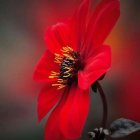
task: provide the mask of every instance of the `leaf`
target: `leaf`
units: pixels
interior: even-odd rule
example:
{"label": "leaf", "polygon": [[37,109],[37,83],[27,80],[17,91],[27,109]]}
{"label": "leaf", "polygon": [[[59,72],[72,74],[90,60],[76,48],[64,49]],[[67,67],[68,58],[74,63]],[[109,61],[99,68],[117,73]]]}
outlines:
{"label": "leaf", "polygon": [[111,124],[110,129],[111,133],[110,137],[115,138],[120,138],[131,134],[135,132],[140,130],[140,123],[138,123],[134,121],[123,118],[119,118],[121,119],[118,119]]}

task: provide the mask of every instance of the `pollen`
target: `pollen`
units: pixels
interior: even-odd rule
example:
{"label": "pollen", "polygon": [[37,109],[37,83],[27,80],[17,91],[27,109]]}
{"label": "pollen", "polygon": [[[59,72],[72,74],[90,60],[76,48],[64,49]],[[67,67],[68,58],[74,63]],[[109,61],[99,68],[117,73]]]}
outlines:
{"label": "pollen", "polygon": [[60,68],[59,72],[51,71],[49,78],[57,78],[57,82],[52,84],[53,87],[57,87],[58,90],[71,85],[74,80],[75,82],[76,76],[77,78],[77,73],[80,68],[80,55],[71,48],[72,47],[66,46],[61,49],[61,54],[55,54],[54,62],[60,66]]}
{"label": "pollen", "polygon": [[54,78],[58,78],[59,77],[59,73],[54,71],[51,71],[51,73],[49,77],[50,79]]}

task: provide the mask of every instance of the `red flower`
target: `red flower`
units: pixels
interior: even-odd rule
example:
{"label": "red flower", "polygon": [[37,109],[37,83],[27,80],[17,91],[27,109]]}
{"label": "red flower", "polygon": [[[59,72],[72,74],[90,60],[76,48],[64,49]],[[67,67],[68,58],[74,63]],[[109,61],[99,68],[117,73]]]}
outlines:
{"label": "red flower", "polygon": [[89,0],[84,0],[80,6],[77,10],[73,17],[68,21],[64,23],[58,23],[54,26],[50,27],[46,33],[45,40],[47,44],[48,49],[42,57],[37,66],[34,76],[34,80],[45,82],[46,85],[41,92],[38,98],[38,117],[40,122],[53,107],[53,110],[48,119],[45,130],[45,140],[54,140],[75,139],[79,138],[83,129],[88,113],[89,105],[90,101],[89,94],[89,89],[92,83],[96,82],[97,79],[107,72],[110,67],[111,63],[111,53],[109,45],[104,45],[103,43],[115,24],[119,16],[119,0],[102,0],[100,4],[96,8],[93,14],[89,20],[87,18],[89,4]]}

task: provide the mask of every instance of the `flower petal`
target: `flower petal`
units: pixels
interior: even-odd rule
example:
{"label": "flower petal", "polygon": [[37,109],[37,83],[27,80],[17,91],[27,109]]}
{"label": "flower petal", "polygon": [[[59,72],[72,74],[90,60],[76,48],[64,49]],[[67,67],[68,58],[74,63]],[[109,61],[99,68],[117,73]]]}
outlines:
{"label": "flower petal", "polygon": [[70,90],[69,93],[67,100],[60,113],[60,119],[59,126],[60,124],[60,129],[64,135],[66,137],[70,139],[76,139],[80,137],[86,120],[88,114],[90,98],[89,97],[89,91],[87,90],[85,91],[80,89],[75,85],[73,85]]}
{"label": "flower petal", "polygon": [[38,116],[38,120],[41,121],[53,107],[59,100],[62,94],[60,93],[63,93],[63,90],[58,90],[54,87],[50,86],[52,85],[48,85],[44,87],[38,97],[38,104],[37,108]]}
{"label": "flower petal", "polygon": [[47,50],[43,55],[39,61],[39,62],[36,67],[33,78],[34,78],[34,80],[41,82],[47,82],[54,81],[57,79],[50,79],[49,76],[52,70],[53,71],[57,71],[55,72],[59,71],[59,65],[54,62],[54,55]]}
{"label": "flower petal", "polygon": [[[71,25],[70,29],[71,27],[71,37],[73,49],[74,47],[75,49],[76,47],[78,51],[79,50],[82,44],[84,40],[86,28],[86,23],[87,17],[89,6],[89,1],[91,0],[83,0],[83,1],[79,7],[76,11],[74,15],[71,20],[70,27]],[[79,47],[78,49],[77,47]]]}
{"label": "flower petal", "polygon": [[83,0],[82,4],[80,5],[78,9],[75,13],[71,20],[63,23],[58,23],[55,25],[50,27],[47,31],[45,35],[45,39],[48,49],[53,53],[61,53],[61,51],[60,51],[63,46],[67,46],[67,45],[74,49],[76,52],[78,48],[76,48],[81,46],[82,45],[78,43],[82,43],[80,41],[81,39],[82,41],[85,34],[86,24],[86,19],[88,11],[89,4],[89,0]]}
{"label": "flower petal", "polygon": [[99,78],[104,74],[105,74],[110,67],[111,65],[111,50],[109,46],[105,45],[104,45],[100,47],[99,47],[89,59],[87,59],[85,66],[85,68],[81,71],[78,72],[78,84],[81,89],[88,89],[90,86],[92,84]]}
{"label": "flower petal", "polygon": [[86,48],[83,48],[82,53],[84,53],[86,55],[92,55],[93,52],[96,48],[101,46],[109,34],[116,23],[120,14],[120,4],[119,0],[102,0],[102,1],[96,8],[89,22],[87,30],[87,34],[86,37],[87,37],[85,45]]}
{"label": "flower petal", "polygon": [[65,138],[60,131],[59,126],[59,117],[58,117],[63,106],[67,98],[67,94],[64,92],[61,99],[56,107],[51,114],[46,124],[45,131],[45,140],[69,140]]}
{"label": "flower petal", "polygon": [[45,35],[45,41],[47,45],[47,48],[53,53],[58,53],[60,54],[61,53],[60,49],[61,51],[61,48],[67,45],[69,45],[70,39],[69,32],[69,28],[68,24],[64,23],[56,23],[58,24],[54,25],[49,28],[48,29]]}

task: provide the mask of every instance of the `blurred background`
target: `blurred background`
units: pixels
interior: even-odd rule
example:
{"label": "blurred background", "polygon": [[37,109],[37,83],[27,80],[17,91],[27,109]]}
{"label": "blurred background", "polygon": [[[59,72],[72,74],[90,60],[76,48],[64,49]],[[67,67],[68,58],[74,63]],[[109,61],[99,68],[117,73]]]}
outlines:
{"label": "blurred background", "polygon": [[[36,113],[37,97],[39,92],[43,84],[34,82],[32,79],[33,72],[36,64],[46,48],[44,40],[44,34],[48,26],[60,21],[67,19],[74,11],[81,1],[82,0],[70,0],[72,1],[61,0],[0,0],[0,140],[43,140],[43,136],[45,120],[40,124],[37,121],[37,111]],[[107,98],[109,105],[109,123],[118,118],[123,117],[131,119],[140,122],[140,49],[140,0],[121,0],[121,15],[119,20],[106,42],[112,46],[112,68],[107,74],[105,78],[101,83],[107,96]],[[102,113],[102,105],[98,94],[91,94],[91,106],[89,116],[81,140],[87,140],[87,132],[92,130],[100,125]],[[120,140],[140,140],[140,133],[138,132]],[[93,10],[97,1],[97,0],[93,4]]]}

